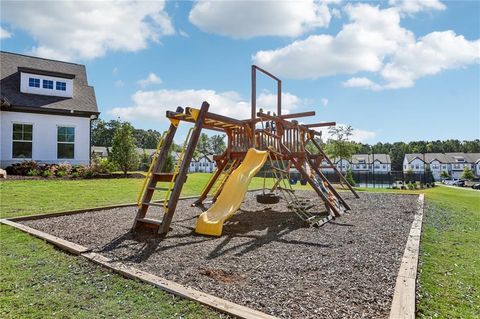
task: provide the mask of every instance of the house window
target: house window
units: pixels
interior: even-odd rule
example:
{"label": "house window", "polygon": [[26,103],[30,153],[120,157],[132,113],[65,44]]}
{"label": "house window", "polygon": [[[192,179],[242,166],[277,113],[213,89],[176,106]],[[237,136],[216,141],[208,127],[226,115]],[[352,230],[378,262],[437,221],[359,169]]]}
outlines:
{"label": "house window", "polygon": [[40,79],[36,78],[29,78],[29,87],[33,87],[40,88]]}
{"label": "house window", "polygon": [[32,158],[32,139],[33,125],[29,124],[13,124],[12,153],[12,158]]}
{"label": "house window", "polygon": [[66,91],[66,82],[62,82],[56,81],[56,90],[65,91]]}
{"label": "house window", "polygon": [[43,80],[43,88],[46,89],[53,89],[53,81],[51,80]]}
{"label": "house window", "polygon": [[57,127],[57,159],[74,159],[74,151],[75,131],[75,127]]}

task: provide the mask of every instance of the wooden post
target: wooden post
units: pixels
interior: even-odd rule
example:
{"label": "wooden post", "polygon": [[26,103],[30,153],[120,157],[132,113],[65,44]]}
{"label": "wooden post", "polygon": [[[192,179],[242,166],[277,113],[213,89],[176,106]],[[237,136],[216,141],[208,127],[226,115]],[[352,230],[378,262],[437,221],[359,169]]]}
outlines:
{"label": "wooden post", "polygon": [[343,175],[339,172],[337,168],[331,161],[321,148],[319,144],[312,138],[310,138],[310,139],[315,146],[323,156],[326,161],[331,165],[333,169],[339,176],[340,180],[345,182],[345,183],[350,190],[355,196],[357,198],[359,198],[359,196],[355,190],[353,188],[348,182]]}
{"label": "wooden post", "polygon": [[333,205],[332,205],[328,199],[323,193],[317,186],[315,182],[311,179],[309,175],[304,169],[302,166],[302,163],[295,158],[292,158],[292,161],[295,166],[301,175],[305,177],[310,185],[322,199],[324,202],[327,208],[328,208],[333,212],[336,217],[341,216],[341,215],[337,208]]}
{"label": "wooden post", "polygon": [[159,233],[165,234],[169,231],[172,220],[176,209],[177,203],[181,193],[188,171],[189,166],[194,152],[199,139],[207,111],[208,113],[209,105],[207,102],[203,102],[200,111],[196,120],[194,129],[191,136],[186,150],[179,170],[176,179],[172,192],[168,201],[168,207],[167,211],[164,216],[161,224],[159,229]]}
{"label": "wooden post", "polygon": [[341,196],[331,184],[328,180],[319,169],[315,165],[309,156],[309,153],[305,153],[307,154],[307,159],[309,164],[316,174],[320,176],[323,181],[325,181],[328,187],[332,193],[334,193],[337,198],[341,201],[343,205],[346,209],[351,210],[351,208],[348,204]]}
{"label": "wooden post", "polygon": [[151,175],[149,181],[142,198],[142,204],[139,209],[138,209],[134,224],[132,228],[135,230],[137,226],[137,219],[145,217],[148,209],[148,205],[143,204],[143,203],[152,201],[151,200],[154,192],[154,188],[157,183],[156,177],[154,173],[160,172],[166,161],[168,157],[168,154],[174,138],[177,128],[177,126],[172,123],[170,126],[163,143],[153,168],[152,167]]}
{"label": "wooden post", "polygon": [[196,206],[197,205],[202,204],[203,200],[205,200],[208,195],[209,192],[217,180],[224,170],[228,162],[228,158],[225,157],[222,161],[220,165],[218,166],[216,171],[212,178],[209,181],[203,192],[200,196],[192,205],[192,206]]}

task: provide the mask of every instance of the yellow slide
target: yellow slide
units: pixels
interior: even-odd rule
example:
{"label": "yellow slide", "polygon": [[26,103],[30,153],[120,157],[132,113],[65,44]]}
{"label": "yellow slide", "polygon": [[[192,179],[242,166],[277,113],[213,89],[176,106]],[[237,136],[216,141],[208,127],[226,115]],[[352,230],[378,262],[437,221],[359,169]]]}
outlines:
{"label": "yellow slide", "polygon": [[259,151],[253,148],[250,148],[240,166],[234,170],[227,180],[222,190],[215,203],[206,211],[198,217],[195,231],[200,234],[216,236],[220,236],[222,232],[223,224],[226,220],[235,214],[240,207],[251,180],[261,168],[267,159],[268,155],[268,151]]}

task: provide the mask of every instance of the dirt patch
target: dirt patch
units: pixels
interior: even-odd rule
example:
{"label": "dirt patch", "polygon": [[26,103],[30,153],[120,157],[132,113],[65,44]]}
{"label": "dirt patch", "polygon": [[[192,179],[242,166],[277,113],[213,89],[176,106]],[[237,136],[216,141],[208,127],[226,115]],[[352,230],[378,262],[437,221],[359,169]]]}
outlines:
{"label": "dirt patch", "polygon": [[[319,228],[305,228],[300,220],[288,210],[284,202],[269,206],[258,204],[255,200],[256,193],[248,193],[240,211],[226,223],[222,237],[217,238],[201,236],[194,233],[196,217],[207,207],[189,207],[194,200],[179,201],[171,232],[163,239],[148,235],[136,235],[129,232],[136,212],[136,207],[126,207],[87,213],[23,222],[30,226],[93,249],[97,252],[121,262],[222,298],[283,318],[384,318],[388,316],[400,262],[416,208],[417,196],[362,193],[360,200],[346,194],[353,211]],[[297,192],[301,198],[312,200],[318,211],[324,210],[323,204],[313,192]],[[149,217],[161,216],[159,210]]]}

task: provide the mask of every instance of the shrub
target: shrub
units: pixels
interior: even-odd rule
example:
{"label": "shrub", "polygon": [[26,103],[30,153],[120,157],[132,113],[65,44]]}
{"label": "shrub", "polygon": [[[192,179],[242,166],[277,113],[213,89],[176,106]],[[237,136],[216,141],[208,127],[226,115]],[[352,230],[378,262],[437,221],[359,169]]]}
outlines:
{"label": "shrub", "polygon": [[68,174],[64,171],[58,171],[57,169],[56,176],[59,177],[63,177],[67,175]]}
{"label": "shrub", "polygon": [[40,173],[41,172],[37,169],[31,169],[25,174],[28,176],[38,176]]}
{"label": "shrub", "polygon": [[32,170],[37,170],[38,166],[37,162],[33,161],[24,161],[20,163],[12,164],[13,165],[7,167],[6,170],[9,175],[20,175],[24,176],[29,174],[27,173]]}
{"label": "shrub", "polygon": [[45,170],[40,174],[44,177],[51,177],[53,175],[52,171],[47,169],[48,170]]}
{"label": "shrub", "polygon": [[345,177],[347,181],[352,187],[356,185],[356,182],[354,178],[353,179],[353,175],[352,170],[349,169],[347,172]]}
{"label": "shrub", "polygon": [[72,167],[69,163],[65,162],[58,165],[56,171],[56,175],[59,177],[63,177],[70,174],[72,171]]}
{"label": "shrub", "polygon": [[409,190],[413,190],[416,189],[416,183],[413,183],[411,182],[407,184],[407,186]]}

